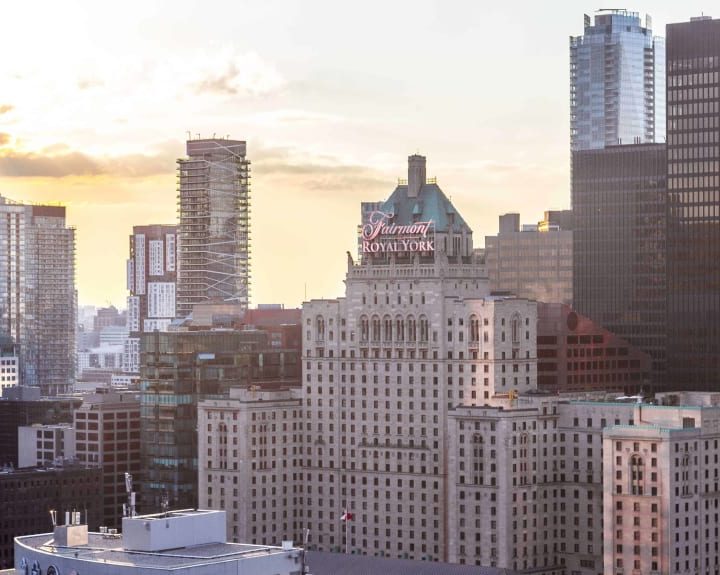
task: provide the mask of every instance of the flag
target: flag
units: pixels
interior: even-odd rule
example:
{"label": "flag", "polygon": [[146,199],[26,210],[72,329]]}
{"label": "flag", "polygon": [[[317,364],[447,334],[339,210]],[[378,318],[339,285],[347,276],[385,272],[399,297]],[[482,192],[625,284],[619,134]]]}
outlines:
{"label": "flag", "polygon": [[345,522],[346,521],[350,521],[354,519],[354,515],[345,509],[343,514],[340,519]]}

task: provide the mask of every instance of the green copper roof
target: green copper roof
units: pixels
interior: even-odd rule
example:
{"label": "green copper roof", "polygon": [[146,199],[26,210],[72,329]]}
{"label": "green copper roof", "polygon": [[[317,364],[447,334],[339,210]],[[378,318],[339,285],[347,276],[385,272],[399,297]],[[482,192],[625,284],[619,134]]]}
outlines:
{"label": "green copper roof", "polygon": [[394,223],[401,225],[411,224],[415,221],[434,221],[435,232],[445,232],[452,231],[456,233],[464,232],[471,233],[470,228],[437,184],[429,183],[422,186],[417,198],[408,198],[408,185],[399,185],[381,207],[383,212],[395,214]]}

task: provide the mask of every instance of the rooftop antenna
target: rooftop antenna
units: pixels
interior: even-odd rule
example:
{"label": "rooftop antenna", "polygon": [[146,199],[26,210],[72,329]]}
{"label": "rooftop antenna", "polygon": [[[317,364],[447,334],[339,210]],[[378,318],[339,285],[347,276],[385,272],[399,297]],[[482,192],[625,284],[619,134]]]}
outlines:
{"label": "rooftop antenna", "polygon": [[187,135],[187,139],[190,140],[191,140],[191,131],[187,130],[186,133]]}
{"label": "rooftop antenna", "polygon": [[161,498],[161,508],[165,518],[169,517],[168,516],[169,502],[168,492],[164,489]]}
{"label": "rooftop antenna", "polygon": [[127,508],[123,511],[125,511],[126,516],[132,517],[136,517],[135,503],[136,501],[135,492],[132,491],[132,475],[126,471],[125,475],[125,479],[126,491],[128,495],[128,499]]}
{"label": "rooftop antenna", "polygon": [[306,528],[304,531],[303,544],[301,559],[301,571],[302,575],[309,574],[309,567],[306,562],[306,554],[309,537],[310,533],[310,529]]}

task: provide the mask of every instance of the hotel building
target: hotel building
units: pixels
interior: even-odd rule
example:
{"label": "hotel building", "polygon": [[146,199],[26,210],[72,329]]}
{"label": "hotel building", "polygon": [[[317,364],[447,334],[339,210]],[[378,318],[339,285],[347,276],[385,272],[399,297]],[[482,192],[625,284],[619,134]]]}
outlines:
{"label": "hotel building", "polygon": [[[536,388],[536,303],[524,299],[491,296],[485,269],[473,256],[472,231],[434,180],[427,179],[425,157],[410,156],[407,181],[401,181],[388,200],[363,222],[359,261],[348,258],[345,297],[329,300],[312,300],[303,306],[304,351],[302,485],[298,488],[306,526],[313,534],[312,544],[319,550],[344,550],[393,557],[442,560],[448,556],[447,429],[449,412],[457,405],[482,405],[498,394],[529,391]],[[351,509],[357,519],[346,532],[340,518],[344,509]]]}

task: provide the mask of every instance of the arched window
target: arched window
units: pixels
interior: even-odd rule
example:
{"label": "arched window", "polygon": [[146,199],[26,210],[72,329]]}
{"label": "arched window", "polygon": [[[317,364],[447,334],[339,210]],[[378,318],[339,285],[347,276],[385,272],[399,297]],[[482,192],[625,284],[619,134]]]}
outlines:
{"label": "arched window", "polygon": [[323,316],[317,316],[316,321],[316,339],[319,341],[323,341],[325,338],[325,322]]}
{"label": "arched window", "polygon": [[380,341],[381,331],[381,322],[379,316],[373,316],[372,321],[372,341],[376,342]]}
{"label": "arched window", "polygon": [[386,315],[383,319],[383,342],[392,342],[392,320],[390,316]]}
{"label": "arched window", "polygon": [[407,340],[414,343],[417,339],[416,322],[414,316],[408,316],[407,321]]}
{"label": "arched window", "polygon": [[479,333],[480,323],[479,318],[475,315],[470,316],[470,341],[475,343],[479,342]]}
{"label": "arched window", "polygon": [[513,316],[511,320],[511,332],[512,340],[511,340],[513,344],[519,344],[520,342],[521,324],[521,320],[520,315],[516,313]]}
{"label": "arched window", "polygon": [[396,316],[395,340],[398,342],[403,342],[405,339],[405,326],[404,319],[400,316]]}
{"label": "arched window", "polygon": [[427,342],[429,338],[429,324],[428,320],[426,316],[420,316],[419,323],[419,341],[423,342]]}
{"label": "arched window", "polygon": [[361,316],[360,321],[360,338],[361,342],[367,342],[369,338],[369,321],[367,316]]}

